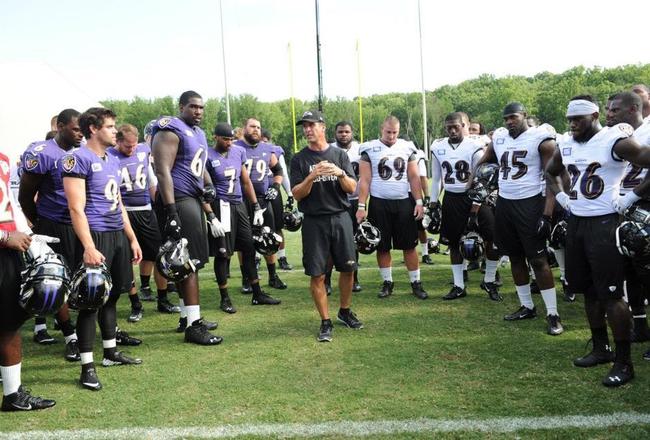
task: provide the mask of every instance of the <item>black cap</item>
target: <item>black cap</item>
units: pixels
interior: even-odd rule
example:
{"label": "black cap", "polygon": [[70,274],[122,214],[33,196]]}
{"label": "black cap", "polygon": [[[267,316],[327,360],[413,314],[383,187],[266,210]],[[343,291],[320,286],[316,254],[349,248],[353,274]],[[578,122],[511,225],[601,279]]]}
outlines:
{"label": "black cap", "polygon": [[302,118],[298,121],[297,121],[296,125],[302,125],[303,122],[311,122],[316,123],[320,122],[321,123],[325,123],[324,117],[323,116],[321,112],[317,110],[311,110],[303,113]]}
{"label": "black cap", "polygon": [[523,104],[522,104],[518,102],[512,102],[508,104],[504,107],[503,114],[504,117],[510,115],[517,113],[527,113],[526,109]]}
{"label": "black cap", "polygon": [[270,139],[272,138],[272,134],[270,130],[265,128],[264,127],[261,131],[262,138],[263,137]]}
{"label": "black cap", "polygon": [[214,131],[214,135],[222,137],[230,138],[234,138],[235,136],[234,132],[230,124],[226,123],[218,123],[215,127]]}

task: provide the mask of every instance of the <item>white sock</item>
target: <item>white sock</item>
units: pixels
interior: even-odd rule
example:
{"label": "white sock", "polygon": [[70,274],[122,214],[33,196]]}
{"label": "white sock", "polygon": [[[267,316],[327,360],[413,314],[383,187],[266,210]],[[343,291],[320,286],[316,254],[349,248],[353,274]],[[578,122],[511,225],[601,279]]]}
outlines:
{"label": "white sock", "polygon": [[421,244],[421,252],[422,256],[428,255],[428,244],[426,242]]}
{"label": "white sock", "polygon": [[81,364],[84,365],[95,362],[94,361],[93,356],[93,352],[82,352],[81,354],[80,352]]}
{"label": "white sock", "polygon": [[463,260],[463,265],[462,263],[463,269],[463,270],[467,270],[468,264],[469,263],[468,260]]}
{"label": "white sock", "polygon": [[74,340],[78,340],[78,338],[76,332],[75,332],[70,335],[66,336],[65,337],[65,342],[67,345],[70,341]]}
{"label": "white sock", "polygon": [[35,334],[42,330],[46,330],[47,329],[47,325],[45,324],[36,324],[34,328],[34,332]]}
{"label": "white sock", "polygon": [[530,288],[530,284],[526,284],[519,286],[515,286],[521,304],[529,309],[534,309],[534,304],[532,300],[532,297]]}
{"label": "white sock", "polygon": [[556,292],[555,288],[546,289],[540,290],[543,299],[547,310],[547,315],[558,315],[557,307],[557,303]]}
{"label": "white sock", "polygon": [[187,313],[187,317],[188,325],[190,325],[201,318],[200,313],[200,305],[192,305],[188,306],[185,306],[186,311]]}
{"label": "white sock", "polygon": [[381,277],[382,277],[383,281],[387,281],[391,282],[393,281],[392,276],[392,267],[386,267],[384,268],[380,267],[379,269]]}
{"label": "white sock", "polygon": [[412,271],[408,271],[410,282],[412,283],[416,281],[420,281],[420,269],[419,269]]}
{"label": "white sock", "polygon": [[484,277],[484,282],[488,283],[489,282],[495,282],[497,269],[499,262],[499,260],[492,260],[486,259],[486,267]]}
{"label": "white sock", "polygon": [[276,254],[277,257],[280,258],[284,258],[286,254],[285,253],[285,249],[279,249]]}
{"label": "white sock", "polygon": [[560,274],[561,279],[565,281],[565,250],[563,249],[557,249],[555,250],[554,251],[555,257],[558,263]]}
{"label": "white sock", "polygon": [[106,340],[102,340],[103,349],[104,348],[106,349],[111,348],[115,348],[116,346],[116,339],[114,338],[112,339]]}
{"label": "white sock", "polygon": [[17,392],[21,384],[21,363],[10,366],[0,366],[0,372],[2,379],[3,391],[3,395],[7,396],[16,392]]}
{"label": "white sock", "polygon": [[181,310],[180,313],[180,317],[183,318],[187,318],[187,313],[183,298],[179,298],[179,306]]}
{"label": "white sock", "polygon": [[451,266],[453,275],[454,285],[459,286],[457,287],[463,288],[465,287],[464,283],[463,272],[463,264],[452,264]]}

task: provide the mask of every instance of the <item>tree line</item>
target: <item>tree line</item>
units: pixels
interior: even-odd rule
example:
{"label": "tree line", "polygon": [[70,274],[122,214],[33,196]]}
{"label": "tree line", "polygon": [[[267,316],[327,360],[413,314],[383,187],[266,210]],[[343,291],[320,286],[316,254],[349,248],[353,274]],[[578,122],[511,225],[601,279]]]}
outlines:
{"label": "tree line", "polygon": [[[444,118],[449,112],[460,111],[468,113],[472,119],[480,122],[489,130],[502,125],[501,112],[506,103],[513,101],[522,102],[531,114],[543,122],[551,124],[560,132],[566,129],[565,111],[568,100],[575,95],[591,93],[602,105],[610,94],[629,89],[637,83],[650,84],[650,64],[621,66],[613,68],[587,68],[578,66],[559,74],[543,72],[532,77],[516,76],[497,77],[486,74],[456,85],[447,85],[426,92],[427,114],[427,130],[430,143],[435,138],[444,136]],[[374,95],[362,98],[364,141],[378,137],[381,123],[387,115],[394,115],[401,120],[401,131],[417,144],[421,146],[423,142],[422,100],[420,92]],[[262,102],[249,93],[230,97],[231,119],[234,127],[241,126],[246,117],[254,117],[261,121],[263,127],[272,131],[274,143],[283,146],[289,159],[293,152],[293,122],[290,99],[272,102]],[[131,123],[141,130],[147,122],[162,115],[174,115],[178,114],[177,97],[167,97],[148,99],[137,97],[131,100],[105,100],[100,103],[116,112],[120,123]],[[357,99],[337,98],[324,98],[323,109],[328,125],[328,137],[333,138],[335,123],[343,119],[352,122],[359,139],[359,105]],[[210,98],[205,100],[205,115],[201,126],[208,134],[216,124],[227,120],[224,98]],[[298,117],[306,110],[317,108],[317,100],[306,101],[295,99],[295,109]],[[298,150],[307,144],[298,129]]]}

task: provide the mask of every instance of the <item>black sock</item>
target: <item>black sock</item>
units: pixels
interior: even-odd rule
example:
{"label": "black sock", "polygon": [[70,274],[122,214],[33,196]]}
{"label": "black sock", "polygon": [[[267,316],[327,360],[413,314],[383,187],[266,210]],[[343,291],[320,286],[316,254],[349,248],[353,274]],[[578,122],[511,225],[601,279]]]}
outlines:
{"label": "black sock", "polygon": [[35,325],[41,325],[46,324],[46,318],[41,316],[36,316],[34,320],[35,321]]}
{"label": "black sock", "polygon": [[103,350],[104,354],[104,358],[109,358],[113,357],[116,351],[117,351],[116,347],[113,347],[109,348],[104,348]]}
{"label": "black sock", "polygon": [[253,295],[256,297],[260,296],[262,293],[262,291],[260,287],[259,282],[255,282],[257,283],[251,283],[251,287],[253,291]]}
{"label": "black sock", "polygon": [[94,362],[89,362],[89,363],[81,365],[82,369],[82,372],[86,372],[87,371],[91,368],[94,368],[95,366]]}
{"label": "black sock", "polygon": [[167,300],[167,289],[158,289],[157,292],[157,296],[159,301]]}
{"label": "black sock", "polygon": [[68,336],[72,335],[75,331],[75,327],[71,324],[71,320],[68,319],[67,321],[63,322],[59,322],[59,325],[63,335]]}
{"label": "black sock", "polygon": [[324,319],[323,321],[322,319],[322,324],[327,324],[331,325],[332,323],[331,319]]}
{"label": "black sock", "polygon": [[348,315],[350,312],[350,308],[340,308],[339,311],[342,315]]}
{"label": "black sock", "polygon": [[131,303],[132,308],[139,309],[143,308],[142,307],[139,297],[136,292],[136,294],[130,295],[128,296]]}
{"label": "black sock", "polygon": [[270,278],[274,278],[277,274],[276,270],[276,266],[275,263],[267,263],[267,267],[269,275]]}
{"label": "black sock", "polygon": [[226,287],[224,288],[219,288],[219,291],[222,299],[230,297],[229,296],[228,288]]}
{"label": "black sock", "polygon": [[141,289],[144,288],[148,288],[149,286],[151,276],[140,275]]}
{"label": "black sock", "polygon": [[599,350],[603,351],[609,344],[608,334],[607,331],[607,326],[599,328],[591,328],[594,350]]}
{"label": "black sock", "polygon": [[358,272],[356,269],[354,272],[354,283],[357,284],[359,283],[358,278]]}
{"label": "black sock", "polygon": [[631,343],[628,339],[624,341],[615,341],[616,345],[615,350],[616,357],[615,358],[616,362],[619,362],[627,364],[631,364]]}

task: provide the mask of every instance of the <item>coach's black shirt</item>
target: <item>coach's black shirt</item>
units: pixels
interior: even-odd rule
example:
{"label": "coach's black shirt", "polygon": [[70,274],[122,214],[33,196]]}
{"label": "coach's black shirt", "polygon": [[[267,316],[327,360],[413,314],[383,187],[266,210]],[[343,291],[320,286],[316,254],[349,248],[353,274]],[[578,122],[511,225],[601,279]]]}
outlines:
{"label": "coach's black shirt", "polygon": [[[314,180],[311,190],[308,196],[298,202],[298,209],[306,215],[327,215],[346,211],[349,207],[348,194],[344,192],[336,176],[320,176]],[[318,152],[305,147],[292,158],[290,169],[290,179],[292,187],[298,185],[308,176],[315,165],[322,161],[327,161],[333,163],[345,172],[347,176],[356,179],[346,151],[329,145],[326,150]]]}

